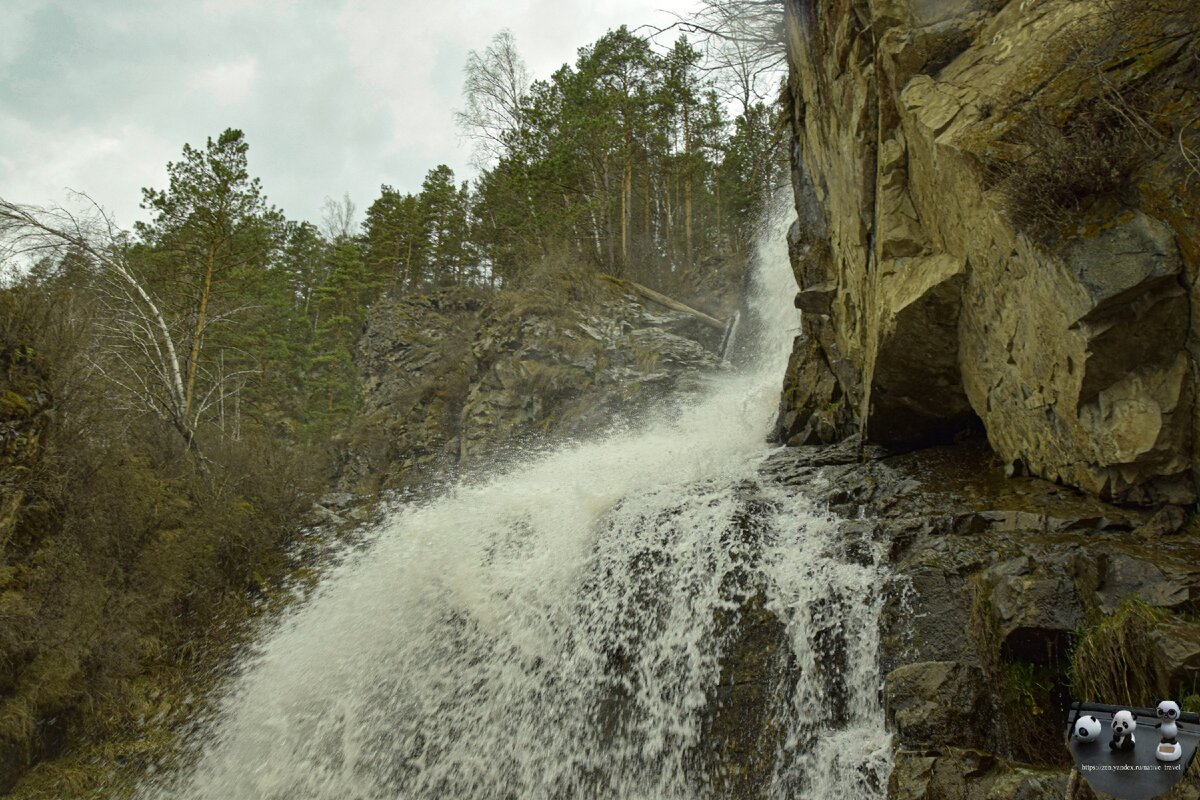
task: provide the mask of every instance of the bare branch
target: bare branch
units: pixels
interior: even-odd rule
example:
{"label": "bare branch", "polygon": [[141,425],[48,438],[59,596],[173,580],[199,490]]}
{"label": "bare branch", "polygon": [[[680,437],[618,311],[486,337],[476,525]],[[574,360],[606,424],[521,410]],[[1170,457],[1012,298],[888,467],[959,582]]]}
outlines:
{"label": "bare branch", "polygon": [[[156,299],[134,273],[127,256],[129,237],[97,203],[85,194],[76,194],[90,205],[90,213],[86,217],[61,207],[47,209],[20,205],[0,199],[0,237],[9,253],[49,253],[71,248],[92,258],[110,286],[106,303],[114,315],[115,324],[107,329],[113,340],[107,350],[109,356],[122,365],[133,378],[121,381],[97,362],[93,369],[161,414],[183,435],[190,449],[195,449],[194,433],[184,417],[184,392],[183,375],[172,331]],[[135,346],[148,359],[146,365],[157,379],[153,386],[146,381],[142,370],[130,362],[124,350]]]}
{"label": "bare branch", "polygon": [[465,66],[463,94],[466,104],[464,109],[455,113],[456,122],[465,135],[475,142],[474,162],[481,168],[486,168],[503,154],[507,135],[520,128],[524,104],[531,84],[531,74],[516,48],[515,36],[507,29],[497,33],[482,54],[476,51],[469,52]]}

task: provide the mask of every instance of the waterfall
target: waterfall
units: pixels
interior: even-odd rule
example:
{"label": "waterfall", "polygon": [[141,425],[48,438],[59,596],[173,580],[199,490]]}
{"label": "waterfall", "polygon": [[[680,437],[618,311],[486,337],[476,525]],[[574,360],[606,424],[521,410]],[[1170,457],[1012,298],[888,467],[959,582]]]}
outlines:
{"label": "waterfall", "polygon": [[798,318],[785,241],[789,215],[779,214],[758,247],[751,300],[754,364],[712,377],[707,390],[637,428],[561,448],[479,482],[459,485],[433,501],[402,506],[374,533],[369,545],[339,566],[316,594],[268,632],[199,736],[194,764],[142,791],[142,797],[199,800],[324,800],[402,798],[696,798],[722,795],[722,786],[705,767],[704,731],[725,657],[750,585],[780,624],[784,665],[774,670],[771,729],[779,734],[762,797],[881,797],[890,757],[878,699],[878,554],[848,556],[841,522],[792,489],[759,477]]}

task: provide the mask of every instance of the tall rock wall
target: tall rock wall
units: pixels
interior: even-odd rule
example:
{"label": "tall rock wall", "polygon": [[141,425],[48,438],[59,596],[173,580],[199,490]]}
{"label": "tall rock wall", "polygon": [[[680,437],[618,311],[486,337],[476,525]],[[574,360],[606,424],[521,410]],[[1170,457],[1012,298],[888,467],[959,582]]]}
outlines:
{"label": "tall rock wall", "polygon": [[831,441],[860,429],[868,440],[899,449],[942,441],[982,425],[993,448],[1016,471],[1024,471],[1123,502],[1189,502],[1195,499],[1197,325],[1191,312],[1200,257],[1199,124],[1200,11],[1190,3],[1147,4],[1113,0],[786,0],[794,181],[800,221],[791,241],[805,325],[785,387],[781,436],[794,444]]}
{"label": "tall rock wall", "polygon": [[705,325],[691,315],[646,302],[625,288],[584,274],[564,289],[490,291],[470,288],[448,288],[378,303],[371,310],[359,345],[358,362],[364,385],[364,414],[358,429],[348,437],[343,475],[346,486],[410,489],[455,472],[495,468],[507,455],[532,442],[587,438],[611,427],[633,421],[663,397],[701,388],[704,374],[720,368],[720,330]]}

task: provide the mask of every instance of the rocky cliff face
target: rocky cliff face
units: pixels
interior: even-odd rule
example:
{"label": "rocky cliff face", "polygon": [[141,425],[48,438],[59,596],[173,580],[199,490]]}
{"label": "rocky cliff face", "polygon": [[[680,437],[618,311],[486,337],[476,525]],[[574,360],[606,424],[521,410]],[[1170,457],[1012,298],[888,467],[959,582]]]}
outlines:
{"label": "rocky cliff face", "polygon": [[349,450],[355,454],[346,471],[352,478],[390,489],[410,488],[430,478],[471,471],[481,464],[496,466],[508,453],[536,442],[548,447],[565,439],[586,437],[650,411],[657,397],[698,387],[704,372],[718,367],[721,332],[691,316],[646,302],[617,285],[585,276],[567,286],[545,290],[492,292],[472,289],[451,289],[379,303],[372,311],[360,344],[359,364],[365,386],[365,420]]}
{"label": "rocky cliff face", "polygon": [[792,236],[806,329],[786,388],[783,436],[796,443],[830,441],[856,429],[885,446],[904,447],[948,440],[961,431],[982,426],[993,448],[1014,471],[1026,471],[1115,500],[1191,502],[1195,497],[1197,329],[1192,313],[1200,260],[1200,161],[1195,160],[1200,13],[1193,4],[1046,0],[787,0],[794,182],[801,222]]}
{"label": "rocky cliff face", "polygon": [[[1200,8],[1192,3],[1076,0],[786,0],[794,187],[799,218],[790,241],[804,321],[784,385],[780,437],[791,445],[774,460],[777,479],[811,488],[815,476],[838,488],[825,499],[832,509],[866,519],[893,566],[882,639],[886,703],[896,751],[889,796],[906,798],[1063,797],[1070,778],[1060,721],[1069,697],[1141,704],[1153,696],[1177,696],[1195,706],[1200,667],[1196,623],[1200,534],[1190,511],[1197,488],[1197,275],[1200,270],[1200,94]],[[1187,781],[1172,796],[1197,797],[1200,791]]]}

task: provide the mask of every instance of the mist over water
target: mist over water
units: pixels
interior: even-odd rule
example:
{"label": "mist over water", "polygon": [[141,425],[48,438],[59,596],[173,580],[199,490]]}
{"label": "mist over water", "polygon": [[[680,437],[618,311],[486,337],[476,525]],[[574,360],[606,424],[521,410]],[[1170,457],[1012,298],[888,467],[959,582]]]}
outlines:
{"label": "mist over water", "polygon": [[[370,546],[337,568],[318,593],[270,631],[225,697],[194,764],[166,783],[143,790],[146,800],[325,800],[401,798],[696,798],[722,795],[701,767],[703,723],[744,596],[732,588],[750,582],[762,587],[766,606],[784,621],[791,666],[779,673],[774,725],[780,733],[771,797],[881,797],[890,763],[878,698],[878,557],[844,559],[838,522],[794,489],[765,482],[758,474],[777,407],[780,383],[799,321],[785,237],[791,214],[781,214],[765,230],[753,271],[749,324],[740,324],[741,347],[757,356],[740,369],[713,376],[709,389],[638,429],[559,449],[480,483],[458,486],[434,501],[400,508],[379,528]],[[738,536],[750,515],[758,537]]]}

